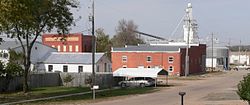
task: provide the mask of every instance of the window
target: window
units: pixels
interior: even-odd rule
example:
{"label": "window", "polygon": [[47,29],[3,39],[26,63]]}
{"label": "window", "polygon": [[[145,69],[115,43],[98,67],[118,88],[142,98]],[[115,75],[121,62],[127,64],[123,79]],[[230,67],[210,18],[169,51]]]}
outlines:
{"label": "window", "polygon": [[65,44],[63,47],[63,52],[66,52],[67,46]]}
{"label": "window", "polygon": [[78,52],[79,50],[79,48],[77,44],[75,47],[75,52]]}
{"label": "window", "polygon": [[100,70],[99,64],[98,66],[97,64],[97,68],[96,72],[99,72]]}
{"label": "window", "polygon": [[3,53],[3,58],[7,59],[9,55],[8,53]]}
{"label": "window", "polygon": [[57,48],[60,53],[60,45],[58,45]]}
{"label": "window", "polygon": [[68,72],[68,67],[69,66],[65,65],[63,67],[63,72]]}
{"label": "window", "polygon": [[168,70],[169,72],[173,72],[174,71],[174,67],[173,66],[169,66]]}
{"label": "window", "polygon": [[83,71],[83,66],[78,66],[78,73],[84,72]]}
{"label": "window", "polygon": [[72,52],[72,45],[69,45],[69,52]]}
{"label": "window", "polygon": [[111,70],[111,66],[112,65],[108,64],[108,72],[109,72],[113,71]]}
{"label": "window", "polygon": [[107,63],[104,63],[104,72],[107,72]]}
{"label": "window", "polygon": [[152,61],[152,57],[151,56],[147,56],[147,62],[151,62]]}
{"label": "window", "polygon": [[174,58],[175,57],[172,56],[168,57],[168,61],[169,63],[173,63],[174,62]]}
{"label": "window", "polygon": [[51,72],[53,71],[53,65],[48,65],[48,71]]}
{"label": "window", "polygon": [[123,68],[127,68],[127,65],[123,65],[122,69]]}
{"label": "window", "polygon": [[127,62],[127,56],[122,56],[122,62]]}
{"label": "window", "polygon": [[1,51],[0,53],[0,57],[3,57],[3,53]]}

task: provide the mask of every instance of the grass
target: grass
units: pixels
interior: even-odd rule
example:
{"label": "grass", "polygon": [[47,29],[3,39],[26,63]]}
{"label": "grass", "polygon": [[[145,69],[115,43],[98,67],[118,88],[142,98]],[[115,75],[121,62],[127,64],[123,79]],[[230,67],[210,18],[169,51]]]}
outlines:
{"label": "grass", "polygon": [[[96,99],[104,99],[117,96],[133,95],[138,94],[144,94],[153,92],[158,91],[158,89],[151,87],[148,87],[144,88],[128,88],[114,89],[101,92],[97,92],[96,95]],[[84,101],[92,100],[92,94],[90,93],[91,94],[80,95],[67,97],[54,99],[44,101],[40,101],[29,103],[25,103],[28,104],[49,104],[55,102],[65,103],[69,102]]]}
{"label": "grass", "polygon": [[32,99],[48,97],[61,95],[77,93],[82,92],[90,91],[89,87],[45,87],[41,88],[37,88],[33,89],[28,93],[25,94],[21,92],[9,93],[4,93],[0,94],[0,104],[9,102],[13,102],[18,101]]}

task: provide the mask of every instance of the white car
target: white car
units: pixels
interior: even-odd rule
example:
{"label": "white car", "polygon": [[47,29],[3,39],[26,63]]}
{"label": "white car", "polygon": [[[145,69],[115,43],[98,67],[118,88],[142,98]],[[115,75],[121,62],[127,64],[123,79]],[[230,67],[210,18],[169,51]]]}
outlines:
{"label": "white car", "polygon": [[146,78],[142,77],[135,77],[137,78],[132,78],[128,80],[124,81],[120,81],[118,84],[122,87],[140,87],[151,86],[155,84],[155,80],[151,78],[148,78],[144,77]]}
{"label": "white car", "polygon": [[238,65],[240,66],[236,66],[235,65],[234,70],[250,70],[250,66],[248,65]]}

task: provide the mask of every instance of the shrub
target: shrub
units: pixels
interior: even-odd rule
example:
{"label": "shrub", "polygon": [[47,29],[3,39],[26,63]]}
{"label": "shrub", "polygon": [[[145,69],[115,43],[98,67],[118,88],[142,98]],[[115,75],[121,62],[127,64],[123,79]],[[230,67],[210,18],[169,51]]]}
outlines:
{"label": "shrub", "polygon": [[241,81],[240,82],[238,85],[238,89],[237,93],[240,97],[242,100],[247,101],[249,105],[250,105],[250,75],[248,73],[248,75],[243,77],[245,78]]}
{"label": "shrub", "polygon": [[70,75],[67,74],[65,78],[63,78],[64,83],[66,83],[66,86],[69,86],[69,83],[73,81],[71,80],[75,79]]}

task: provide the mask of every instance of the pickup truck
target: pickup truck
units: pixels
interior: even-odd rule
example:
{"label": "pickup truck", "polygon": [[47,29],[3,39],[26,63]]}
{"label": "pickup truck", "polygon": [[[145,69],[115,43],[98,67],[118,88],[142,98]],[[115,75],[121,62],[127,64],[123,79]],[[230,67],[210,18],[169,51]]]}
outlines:
{"label": "pickup truck", "polygon": [[237,70],[250,70],[250,66],[248,65],[238,65],[240,66],[236,66],[232,69]]}

